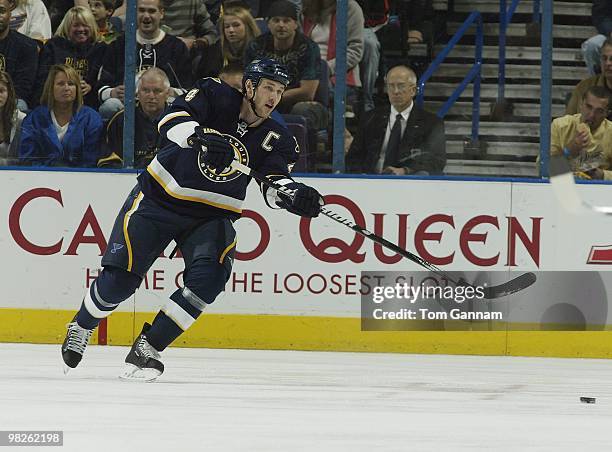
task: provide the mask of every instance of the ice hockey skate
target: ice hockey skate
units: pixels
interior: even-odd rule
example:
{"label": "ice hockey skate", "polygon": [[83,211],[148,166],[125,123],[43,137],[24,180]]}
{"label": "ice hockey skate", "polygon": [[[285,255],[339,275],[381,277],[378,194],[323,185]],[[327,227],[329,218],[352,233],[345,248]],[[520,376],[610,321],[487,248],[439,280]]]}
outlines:
{"label": "ice hockey skate", "polygon": [[82,359],[84,353],[93,332],[93,330],[82,328],[76,321],[76,315],[71,322],[67,326],[67,332],[66,337],[62,345],[62,356],[64,363],[64,374],[67,374],[71,368],[76,368]]}
{"label": "ice hockey skate", "polygon": [[150,345],[147,339],[146,333],[152,325],[145,323],[140,334],[136,339],[132,347],[125,360],[126,365],[120,378],[125,380],[150,382],[158,378],[164,372],[164,366],[161,361],[161,357],[159,353],[154,347]]}

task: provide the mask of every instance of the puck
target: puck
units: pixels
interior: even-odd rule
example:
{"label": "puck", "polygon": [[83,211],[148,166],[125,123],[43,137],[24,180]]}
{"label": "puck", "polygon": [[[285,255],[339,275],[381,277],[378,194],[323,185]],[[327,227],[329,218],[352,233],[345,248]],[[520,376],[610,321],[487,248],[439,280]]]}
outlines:
{"label": "puck", "polygon": [[596,402],[596,398],[592,397],[580,397],[580,401],[584,403],[591,404],[597,403]]}

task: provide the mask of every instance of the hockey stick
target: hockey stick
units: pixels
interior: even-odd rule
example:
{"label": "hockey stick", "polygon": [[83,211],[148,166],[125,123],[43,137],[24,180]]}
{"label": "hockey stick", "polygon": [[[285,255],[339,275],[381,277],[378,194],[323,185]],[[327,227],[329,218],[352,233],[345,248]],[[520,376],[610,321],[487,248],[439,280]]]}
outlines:
{"label": "hockey stick", "polygon": [[[474,286],[461,278],[457,280],[449,275],[433,264],[387,240],[373,233],[321,205],[320,213],[343,225],[348,227],[357,233],[404,257],[417,264],[459,286]],[[489,299],[499,298],[519,291],[528,287],[534,283],[536,279],[535,273],[527,272],[503,284],[483,288],[484,298]],[[235,160],[232,163],[232,168],[246,175],[251,177],[263,185],[280,192],[291,198],[293,194],[282,186],[277,184],[273,181],[249,167]]]}
{"label": "hockey stick", "polygon": [[582,199],[579,194],[576,185],[573,173],[566,158],[562,156],[551,156],[549,164],[550,181],[556,197],[564,209],[576,214],[589,210],[596,213],[601,213],[607,215],[612,215],[612,207],[598,206],[593,206]]}

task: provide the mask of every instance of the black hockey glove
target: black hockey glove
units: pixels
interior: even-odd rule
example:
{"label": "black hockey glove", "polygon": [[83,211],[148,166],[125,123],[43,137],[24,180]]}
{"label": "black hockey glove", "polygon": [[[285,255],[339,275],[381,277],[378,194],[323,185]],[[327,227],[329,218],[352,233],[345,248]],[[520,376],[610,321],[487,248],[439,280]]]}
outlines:
{"label": "black hockey glove", "polygon": [[303,217],[317,217],[320,212],[320,208],[324,203],[323,199],[316,189],[304,184],[295,182],[284,185],[286,189],[294,191],[293,197],[292,198],[279,192],[278,193],[280,200],[279,206],[286,209],[290,212]]}
{"label": "black hockey glove", "polygon": [[188,144],[198,150],[197,146],[201,146],[202,152],[201,162],[215,169],[218,173],[229,167],[234,159],[234,150],[232,146],[221,133],[213,129],[197,126],[193,134],[188,139]]}

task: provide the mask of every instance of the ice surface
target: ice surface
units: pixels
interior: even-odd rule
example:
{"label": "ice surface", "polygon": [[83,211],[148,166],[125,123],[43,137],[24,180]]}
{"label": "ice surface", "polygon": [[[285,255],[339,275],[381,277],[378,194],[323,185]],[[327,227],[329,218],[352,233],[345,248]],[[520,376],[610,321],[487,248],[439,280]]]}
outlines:
{"label": "ice surface", "polygon": [[[117,378],[128,348],[90,346],[81,365],[67,376],[62,373],[59,345],[0,344],[0,430],[64,430],[64,448],[17,448],[21,451],[167,451],[349,451],[566,450],[612,450],[612,360],[597,360],[274,351],[191,349],[172,348],[163,353],[167,370],[156,383],[123,382]],[[597,397],[597,404],[581,404],[579,396]]]}

